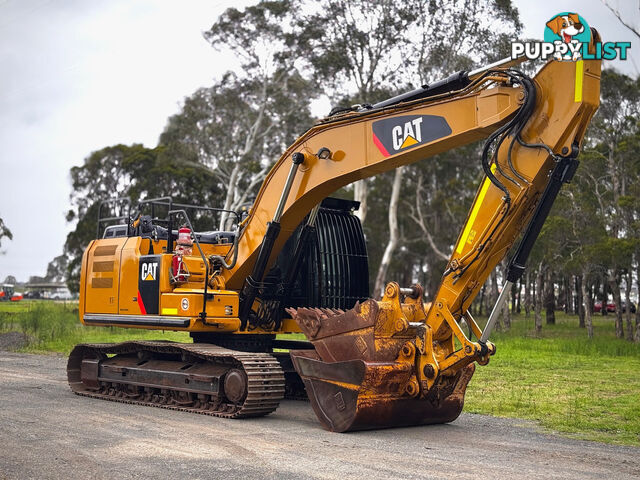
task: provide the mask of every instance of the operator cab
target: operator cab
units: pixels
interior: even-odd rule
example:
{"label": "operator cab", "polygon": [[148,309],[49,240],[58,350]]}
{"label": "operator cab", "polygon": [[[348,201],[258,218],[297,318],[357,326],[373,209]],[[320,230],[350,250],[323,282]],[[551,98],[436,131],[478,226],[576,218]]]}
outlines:
{"label": "operator cab", "polygon": [[128,225],[110,225],[105,228],[102,238],[106,238],[127,237],[128,235]]}
{"label": "operator cab", "polygon": [[[146,200],[138,203],[137,212],[132,217],[130,198],[119,198],[105,201],[101,203],[98,216],[98,238],[109,239],[136,236],[157,240],[168,240],[169,227],[171,226],[172,238],[176,239],[178,235],[178,229],[179,223],[176,217],[182,214],[183,218],[188,218],[185,211],[191,211],[190,216],[197,217],[209,214],[210,224],[214,223],[216,216],[224,212],[235,226],[239,223],[240,218],[238,213],[216,208],[175,203],[169,196],[164,198]],[[231,231],[206,230],[193,232],[193,236],[199,243],[212,245],[225,244],[234,244],[237,232]],[[100,229],[106,224],[104,231],[100,238]],[[157,213],[162,210],[163,216]],[[142,214],[143,211],[151,214]],[[208,222],[199,221],[200,224]],[[109,225],[114,222],[118,223]]]}

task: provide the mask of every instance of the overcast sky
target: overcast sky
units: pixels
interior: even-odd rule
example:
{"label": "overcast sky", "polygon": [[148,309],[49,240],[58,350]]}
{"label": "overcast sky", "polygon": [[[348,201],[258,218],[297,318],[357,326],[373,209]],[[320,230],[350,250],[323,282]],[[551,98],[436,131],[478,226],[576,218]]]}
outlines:
{"label": "overcast sky", "polygon": [[[199,87],[209,85],[233,63],[233,58],[215,51],[201,36],[221,13],[230,6],[241,7],[252,2],[248,0],[192,0],[177,2],[173,0],[0,0],[0,216],[15,235],[13,241],[3,240],[0,262],[0,282],[10,273],[25,282],[30,275],[44,275],[47,263],[61,252],[69,228],[64,219],[70,192],[69,168],[80,164],[90,152],[118,143],[142,143],[148,147],[154,147],[168,117],[178,111],[181,100]],[[637,76],[640,42],[620,24],[599,0],[536,2],[515,0],[525,27],[524,36],[541,38],[545,22],[558,11],[577,11],[598,30],[605,41],[632,41],[631,62],[618,62],[616,67],[633,76]],[[640,26],[638,0],[619,0],[619,8],[630,23]]]}

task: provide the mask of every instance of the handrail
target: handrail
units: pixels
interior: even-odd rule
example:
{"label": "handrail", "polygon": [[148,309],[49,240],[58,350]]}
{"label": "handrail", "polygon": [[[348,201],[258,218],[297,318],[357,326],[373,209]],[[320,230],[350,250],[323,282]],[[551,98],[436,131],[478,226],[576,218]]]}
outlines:
{"label": "handrail", "polygon": [[[129,219],[131,211],[131,201],[130,197],[116,197],[116,198],[104,200],[101,201],[98,208],[98,218],[96,228],[96,238],[100,238],[100,226],[104,223],[115,220],[127,220],[127,237],[129,234]],[[102,209],[104,205],[118,202],[124,202],[128,207],[128,211],[127,215],[118,216],[112,217],[102,217]]]}
{"label": "handrail", "polygon": [[[206,324],[206,313],[207,295],[207,291],[209,276],[209,267],[208,262],[201,247],[187,213],[184,209],[178,209],[176,210],[170,210],[168,213],[169,221],[171,221],[172,215],[179,214],[183,214],[188,225],[193,235],[195,242],[201,257],[204,263],[205,267],[205,278],[203,294],[203,309],[200,315],[202,321]],[[169,253],[169,243],[167,246],[167,253]]]}

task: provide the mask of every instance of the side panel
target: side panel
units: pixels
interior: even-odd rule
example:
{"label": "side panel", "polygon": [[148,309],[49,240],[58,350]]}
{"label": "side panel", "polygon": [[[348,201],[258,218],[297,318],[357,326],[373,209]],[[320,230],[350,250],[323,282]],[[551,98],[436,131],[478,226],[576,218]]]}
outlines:
{"label": "side panel", "polygon": [[79,289],[79,317],[82,321],[85,311],[86,295],[87,291],[86,286],[87,282],[88,262],[89,253],[91,250],[95,240],[92,240],[86,248],[83,254],[81,268],[81,275]]}
{"label": "side panel", "polygon": [[121,251],[128,238],[115,238],[111,239],[104,239],[95,241],[88,252],[85,288],[85,313],[118,313],[118,299],[120,260]]}

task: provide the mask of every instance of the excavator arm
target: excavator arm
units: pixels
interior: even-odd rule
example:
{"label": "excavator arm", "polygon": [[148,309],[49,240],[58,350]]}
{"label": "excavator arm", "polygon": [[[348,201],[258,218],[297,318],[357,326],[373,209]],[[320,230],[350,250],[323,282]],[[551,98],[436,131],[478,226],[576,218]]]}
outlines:
{"label": "excavator arm", "polygon": [[[323,120],[297,140],[278,161],[265,180],[236,245],[238,260],[232,268],[220,270],[216,284],[241,291],[240,312],[243,327],[257,320],[263,276],[294,229],[321,200],[342,186],[434,155],[486,137],[482,161],[485,174],[432,303],[423,305],[421,286],[403,289],[393,282],[386,287],[382,301],[369,300],[348,311],[311,308],[287,309],[316,349],[290,352],[317,413],[327,429],[338,431],[394,425],[448,421],[460,414],[466,385],[474,370],[474,363],[487,364],[496,347],[487,340],[506,293],[523,272],[527,257],[562,184],[570,180],[578,164],[576,159],[586,129],[599,104],[600,60],[582,60],[575,62],[549,61],[533,79],[513,68],[490,68],[471,77],[458,75],[436,91],[410,95]],[[483,333],[468,310],[483,283],[521,235],[520,244],[507,273],[507,281]],[[473,341],[459,326],[463,319],[471,328]],[[436,406],[424,412],[424,399]]]}

